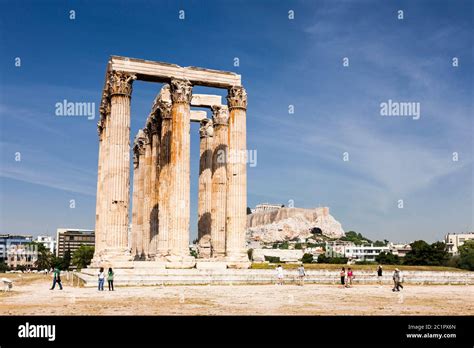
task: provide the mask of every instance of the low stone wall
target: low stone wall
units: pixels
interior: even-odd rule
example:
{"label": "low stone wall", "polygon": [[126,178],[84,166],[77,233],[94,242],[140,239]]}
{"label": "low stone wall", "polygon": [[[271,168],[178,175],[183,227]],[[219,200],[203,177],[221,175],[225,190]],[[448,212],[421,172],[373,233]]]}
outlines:
{"label": "low stone wall", "polygon": [[[276,274],[275,270],[229,269],[222,270],[202,269],[159,269],[148,267],[144,268],[133,268],[115,269],[114,284],[125,286],[150,285],[193,285],[224,284],[232,285],[245,284],[271,284],[276,282]],[[474,285],[474,272],[450,272],[428,271],[403,271],[404,283],[409,284],[446,284]],[[306,270],[305,283],[324,284],[336,284],[340,282],[339,272],[332,270]],[[87,269],[77,274],[87,288],[97,286],[98,269]],[[356,271],[353,284],[369,284],[378,282],[377,276],[372,272]],[[291,284],[297,282],[297,270],[285,270],[284,283]],[[392,275],[387,272],[382,279],[382,284],[392,284]]]}

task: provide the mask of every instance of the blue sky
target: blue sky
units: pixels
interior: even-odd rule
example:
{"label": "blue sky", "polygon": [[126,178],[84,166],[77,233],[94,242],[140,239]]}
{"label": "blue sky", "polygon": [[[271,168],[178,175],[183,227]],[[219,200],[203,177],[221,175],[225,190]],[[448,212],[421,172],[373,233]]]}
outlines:
{"label": "blue sky", "polygon": [[[98,109],[107,60],[110,54],[232,71],[240,74],[249,96],[247,117],[248,149],[257,151],[257,167],[248,167],[248,201],[250,206],[263,202],[284,203],[293,200],[298,207],[328,206],[346,230],[354,230],[375,239],[410,241],[417,239],[438,240],[446,233],[473,230],[473,176],[472,39],[473,33],[472,2],[468,1],[218,1],[1,1],[0,19],[0,103],[1,129],[0,188],[1,192],[0,233],[54,234],[58,227],[94,228],[98,142],[95,119],[55,116],[55,104],[65,99],[74,102],[95,102]],[[132,99],[132,136],[142,127],[160,85],[136,81]],[[191,131],[191,235],[196,235],[197,172],[198,168],[198,126],[193,123]],[[381,117],[379,104],[388,100],[420,103],[421,115],[417,121],[406,117]],[[197,87],[194,92],[226,95],[224,91]],[[452,67],[452,57],[459,57],[459,67]],[[397,19],[397,10],[404,10],[404,20]],[[75,10],[76,20],[69,20],[69,10]],[[179,10],[185,10],[185,20],[178,19]],[[349,57],[349,67],[342,66],[343,57]],[[21,57],[21,67],[15,67],[15,57]],[[296,13],[293,21],[288,18],[289,9]],[[233,66],[235,56],[240,59],[240,67]],[[452,161],[453,152],[459,153],[459,161]],[[294,114],[287,113],[289,104],[294,105]],[[349,161],[343,161],[343,152],[349,152]],[[21,161],[15,161],[16,152],[21,153]],[[403,210],[397,207],[400,198],[404,204]],[[75,202],[75,209],[69,208],[72,198]]]}

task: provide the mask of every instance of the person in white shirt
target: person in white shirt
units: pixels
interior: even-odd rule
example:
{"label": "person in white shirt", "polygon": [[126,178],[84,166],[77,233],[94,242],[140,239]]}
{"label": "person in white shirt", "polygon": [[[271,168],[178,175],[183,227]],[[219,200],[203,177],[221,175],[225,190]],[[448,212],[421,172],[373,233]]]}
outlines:
{"label": "person in white shirt", "polygon": [[298,273],[299,285],[302,286],[304,285],[304,279],[306,275],[305,272],[304,266],[302,263],[298,268]]}
{"label": "person in white shirt", "polygon": [[105,275],[104,269],[102,266],[99,271],[98,278],[98,290],[100,291],[104,291],[104,287]]}
{"label": "person in white shirt", "polygon": [[277,285],[283,285],[283,277],[284,279],[283,269],[281,265],[278,265],[277,269],[276,267],[277,275]]}

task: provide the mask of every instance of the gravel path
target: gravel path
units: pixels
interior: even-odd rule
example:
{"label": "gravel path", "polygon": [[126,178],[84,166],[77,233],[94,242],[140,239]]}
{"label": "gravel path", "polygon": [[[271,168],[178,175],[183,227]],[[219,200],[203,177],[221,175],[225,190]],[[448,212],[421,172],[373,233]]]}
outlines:
{"label": "gravel path", "polygon": [[444,285],[436,286],[407,286],[399,293],[393,293],[389,286],[367,285],[359,285],[345,289],[329,285],[306,285],[302,287],[293,285],[182,286],[148,287],[122,287],[113,292],[106,291],[100,292],[95,289],[73,287],[66,285],[63,290],[49,291],[50,280],[45,278],[16,285],[11,293],[0,293],[0,315],[194,315],[474,315],[474,286],[459,285],[453,286]]}

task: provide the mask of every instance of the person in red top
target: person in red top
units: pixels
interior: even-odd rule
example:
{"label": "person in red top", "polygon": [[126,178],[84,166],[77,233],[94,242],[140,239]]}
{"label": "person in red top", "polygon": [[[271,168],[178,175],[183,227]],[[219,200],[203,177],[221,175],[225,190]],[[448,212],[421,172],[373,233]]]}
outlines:
{"label": "person in red top", "polygon": [[350,287],[352,286],[352,282],[353,278],[354,277],[353,272],[351,268],[348,268],[347,275],[347,282],[346,287]]}

